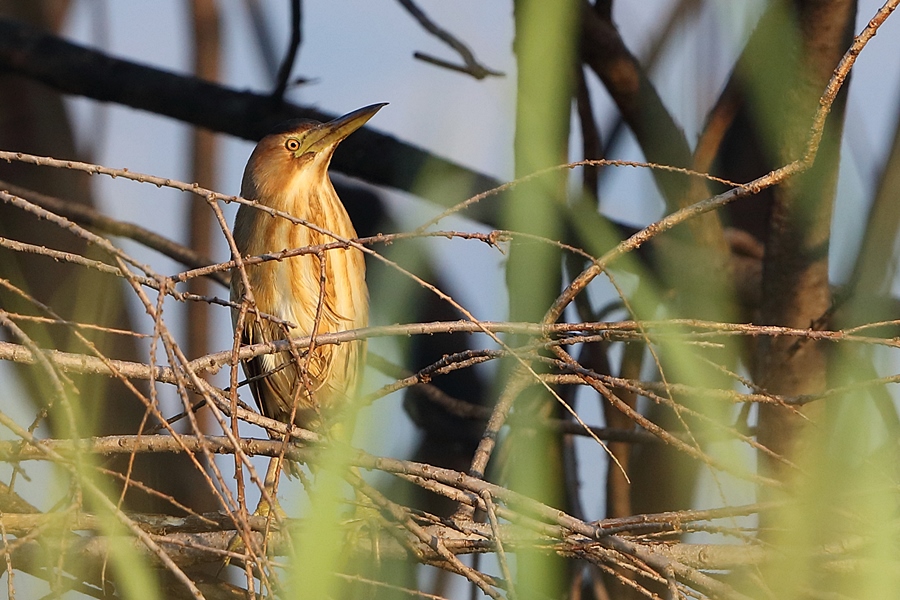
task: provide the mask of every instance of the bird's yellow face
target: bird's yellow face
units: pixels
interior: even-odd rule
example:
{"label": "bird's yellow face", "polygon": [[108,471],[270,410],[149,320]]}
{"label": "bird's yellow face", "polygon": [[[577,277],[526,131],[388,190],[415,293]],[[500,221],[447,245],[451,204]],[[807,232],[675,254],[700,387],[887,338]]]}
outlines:
{"label": "bird's yellow face", "polygon": [[375,104],[357,110],[326,123],[305,120],[289,122],[261,140],[250,157],[244,176],[242,196],[254,199],[273,199],[281,196],[288,190],[296,187],[299,178],[309,178],[310,184],[325,180],[330,161],[335,149],[342,140],[365,124],[384,104]]}

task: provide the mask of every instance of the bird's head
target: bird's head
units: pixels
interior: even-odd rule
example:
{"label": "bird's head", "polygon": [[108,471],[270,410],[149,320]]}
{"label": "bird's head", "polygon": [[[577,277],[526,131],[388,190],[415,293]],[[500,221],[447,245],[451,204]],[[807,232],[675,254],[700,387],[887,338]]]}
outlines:
{"label": "bird's head", "polygon": [[381,103],[367,106],[325,123],[309,120],[292,120],[278,126],[258,143],[247,164],[243,177],[242,196],[263,201],[281,197],[288,191],[304,185],[317,185],[327,181],[327,169],[335,149],[342,140],[361,127],[387,103]]}

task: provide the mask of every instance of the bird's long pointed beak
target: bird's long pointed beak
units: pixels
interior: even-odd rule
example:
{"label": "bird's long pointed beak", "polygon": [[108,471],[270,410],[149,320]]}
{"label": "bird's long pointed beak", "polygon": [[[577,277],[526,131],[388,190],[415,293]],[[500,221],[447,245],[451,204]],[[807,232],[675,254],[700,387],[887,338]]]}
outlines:
{"label": "bird's long pointed beak", "polygon": [[[336,145],[352,133],[361,127],[388,103],[378,103],[361,108],[326,123],[321,124],[307,134],[307,139],[311,142],[308,147],[308,151],[317,152]],[[315,139],[309,140],[312,135]]]}

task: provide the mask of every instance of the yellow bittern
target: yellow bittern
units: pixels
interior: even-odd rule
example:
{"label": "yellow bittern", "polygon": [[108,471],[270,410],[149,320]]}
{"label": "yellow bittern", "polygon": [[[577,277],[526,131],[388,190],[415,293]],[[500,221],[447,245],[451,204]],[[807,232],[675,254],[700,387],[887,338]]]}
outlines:
{"label": "yellow bittern", "polygon": [[[291,121],[275,129],[258,143],[251,155],[243,176],[241,196],[286,213],[311,224],[297,223],[244,204],[239,207],[234,226],[234,240],[242,257],[263,255],[289,249],[330,244],[339,239],[356,238],[356,232],[330,180],[327,170],[337,144],[368,121],[384,104],[373,104],[326,123],[306,120]],[[244,267],[257,312],[246,311],[242,336],[244,345],[363,328],[368,324],[368,300],[363,253],[359,249],[345,246]],[[339,344],[314,344],[313,352],[284,352],[256,357],[242,363],[254,397],[262,415],[287,423],[291,420],[303,428],[318,428],[355,393],[365,351],[363,341]],[[248,296],[242,274],[235,269],[231,283],[231,301],[240,305]],[[266,478],[267,485],[273,481],[279,464],[273,459]],[[288,326],[264,317],[269,314],[292,325]],[[240,311],[232,309],[236,324]]]}

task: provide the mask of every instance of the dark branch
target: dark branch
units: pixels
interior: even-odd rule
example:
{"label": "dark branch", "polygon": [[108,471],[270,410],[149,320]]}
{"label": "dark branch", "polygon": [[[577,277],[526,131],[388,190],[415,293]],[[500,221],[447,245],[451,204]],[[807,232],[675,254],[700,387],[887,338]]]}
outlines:
{"label": "dark branch", "polygon": [[302,13],[301,0],[291,0],[291,36],[288,49],[281,64],[277,77],[276,86],[272,95],[275,100],[282,101],[286,90],[289,78],[294,66],[300,45],[302,41]]}
{"label": "dark branch", "polygon": [[[283,103],[274,107],[270,96],[232,89],[198,79],[111,57],[98,51],[73,44],[19,22],[0,18],[0,71],[12,72],[45,84],[61,92],[119,104],[170,117],[194,125],[253,141],[259,140],[280,122],[295,118],[303,118],[328,121],[337,115]],[[476,192],[496,187],[500,182],[388,135],[365,128],[343,142],[332,163],[334,170],[371,183],[416,193],[425,199],[444,205],[452,205]],[[491,224],[497,224],[496,203],[481,203],[467,211],[467,216]],[[423,174],[443,181],[440,191],[421,186]],[[457,189],[457,194],[447,194],[446,189]]]}
{"label": "dark branch", "polygon": [[[630,51],[613,23],[585,4],[582,12],[581,51],[583,60],[601,80],[615,102],[623,118],[636,137],[647,160],[668,165],[686,167],[692,165],[692,153],[684,132],[663,104],[662,100],[637,59]],[[653,173],[670,208],[677,208],[687,194],[688,181],[662,173]]]}

